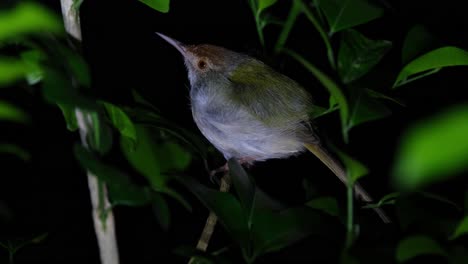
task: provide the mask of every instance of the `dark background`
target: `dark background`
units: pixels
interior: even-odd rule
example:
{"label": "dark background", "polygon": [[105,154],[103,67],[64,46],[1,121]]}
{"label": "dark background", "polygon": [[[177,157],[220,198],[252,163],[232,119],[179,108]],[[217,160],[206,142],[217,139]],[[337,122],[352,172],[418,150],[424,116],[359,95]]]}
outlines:
{"label": "dark background", "polygon": [[[162,111],[163,115],[192,131],[199,133],[191,118],[188,96],[189,86],[182,59],[178,52],[153,33],[157,31],[189,44],[208,43],[218,45],[255,56],[304,85],[322,106],[328,103],[327,93],[305,69],[285,56],[274,57],[270,51],[279,29],[271,25],[266,32],[267,53],[263,50],[259,43],[254,20],[246,0],[219,1],[172,1],[169,14],[161,14],[136,1],[98,1],[84,0],[81,16],[84,54],[91,67],[94,88],[102,98],[118,104],[128,104],[131,89],[135,89]],[[72,152],[73,143],[79,141],[78,134],[67,131],[59,108],[45,104],[37,91],[1,91],[2,96],[25,108],[32,116],[33,124],[29,126],[1,124],[2,138],[20,145],[29,150],[32,156],[31,162],[25,163],[13,157],[1,155],[3,172],[0,181],[0,210],[4,215],[0,220],[0,239],[21,239],[47,232],[48,236],[44,242],[23,248],[16,256],[17,263],[95,263],[99,258],[90,214],[91,210],[85,174],[75,161]],[[337,116],[330,116],[318,124],[327,136],[369,167],[372,173],[362,180],[362,184],[377,198],[393,191],[389,175],[400,133],[412,122],[435,113],[449,105],[466,101],[465,91],[468,87],[465,67],[446,69],[434,75],[394,91],[390,90],[390,80],[395,77],[401,66],[400,51],[405,34],[413,24],[423,24],[437,39],[440,45],[452,45],[468,49],[468,22],[463,1],[447,0],[442,2],[436,1],[386,1],[394,8],[387,10],[384,17],[357,28],[370,38],[392,40],[395,46],[377,68],[390,70],[391,76],[382,75],[382,85],[378,90],[401,99],[408,104],[405,108],[389,103],[394,115],[382,120],[360,125],[350,132],[350,144],[346,146],[341,142]],[[195,198],[180,188],[193,203],[194,212],[188,212],[177,203],[170,200],[172,222],[168,232],[162,231],[150,208],[115,208],[118,240],[122,263],[150,263],[169,257],[174,261],[185,260],[170,253],[174,247],[181,244],[194,245],[203,226],[207,212]],[[276,198],[294,205],[304,202],[306,198],[302,180],[305,176],[318,194],[337,196],[344,203],[344,187],[311,155],[306,154],[286,160],[275,160],[259,164],[250,170],[260,187]],[[317,33],[305,17],[300,17],[286,45],[301,53],[325,72],[332,74],[327,64],[324,47]],[[195,158],[190,169],[190,174],[215,188],[208,180],[200,160]],[[285,251],[265,258],[265,262],[294,256],[301,259],[300,244],[295,251]],[[453,195],[455,186],[452,181],[450,186],[438,185],[437,191],[455,200],[462,199]],[[281,17],[286,13],[289,1],[284,1],[272,10]],[[60,13],[59,1],[42,1]],[[7,252],[0,249],[0,264],[7,261]],[[214,243],[223,239],[223,232],[217,229]],[[211,166],[221,165],[213,160]],[[135,174],[135,181],[143,181]]]}

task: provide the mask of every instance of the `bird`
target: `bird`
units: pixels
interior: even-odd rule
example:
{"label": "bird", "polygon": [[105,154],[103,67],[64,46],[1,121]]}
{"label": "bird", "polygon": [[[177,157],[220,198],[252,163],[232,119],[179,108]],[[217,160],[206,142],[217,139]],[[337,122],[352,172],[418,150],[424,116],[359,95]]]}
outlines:
{"label": "bird", "polygon": [[[234,158],[244,165],[250,166],[257,162],[273,159],[283,159],[300,154],[308,150],[327,166],[344,184],[348,184],[348,179],[346,171],[342,165],[327,149],[322,142],[312,124],[310,114],[315,108],[311,95],[299,83],[275,70],[261,61],[248,55],[210,44],[188,45],[161,33],[155,32],[163,39],[175,48],[182,54],[188,73],[188,79],[190,83],[190,100],[192,116],[198,128],[213,146],[220,151],[226,160]],[[360,184],[354,183],[354,190],[357,196],[365,202],[369,203],[373,200]],[[391,223],[390,219],[381,208],[373,208],[384,223]]]}

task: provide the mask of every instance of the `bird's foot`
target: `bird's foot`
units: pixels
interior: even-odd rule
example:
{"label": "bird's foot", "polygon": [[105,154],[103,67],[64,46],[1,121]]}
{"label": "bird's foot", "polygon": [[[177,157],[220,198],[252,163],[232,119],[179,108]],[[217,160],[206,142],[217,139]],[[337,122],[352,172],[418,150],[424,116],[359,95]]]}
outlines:
{"label": "bird's foot", "polygon": [[[228,162],[227,161],[224,165],[216,169],[210,171],[210,181],[219,185],[220,185],[220,179],[216,176],[220,173],[222,173],[222,175],[225,175],[229,170]],[[242,167],[243,166],[249,168],[253,165],[254,159],[246,157],[247,158],[242,158],[238,159],[238,161]]]}

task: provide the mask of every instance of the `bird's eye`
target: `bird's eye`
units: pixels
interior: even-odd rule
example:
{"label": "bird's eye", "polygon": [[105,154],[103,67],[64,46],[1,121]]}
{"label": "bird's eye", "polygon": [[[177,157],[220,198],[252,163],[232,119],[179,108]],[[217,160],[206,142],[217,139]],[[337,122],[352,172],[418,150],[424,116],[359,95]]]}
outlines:
{"label": "bird's eye", "polygon": [[201,70],[202,70],[206,69],[207,65],[207,62],[203,60],[199,60],[197,64],[198,68]]}

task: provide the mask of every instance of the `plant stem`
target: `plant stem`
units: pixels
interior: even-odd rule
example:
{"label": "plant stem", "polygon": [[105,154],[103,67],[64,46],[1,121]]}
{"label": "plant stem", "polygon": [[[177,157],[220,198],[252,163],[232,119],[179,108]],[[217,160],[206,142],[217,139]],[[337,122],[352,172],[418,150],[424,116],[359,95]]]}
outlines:
{"label": "plant stem", "polygon": [[348,248],[351,246],[354,239],[354,228],[353,209],[353,205],[354,201],[353,196],[353,186],[352,184],[348,184],[347,189],[347,229],[346,244],[346,248]]}
{"label": "plant stem", "polygon": [[291,8],[286,21],[276,43],[274,48],[274,52],[277,53],[281,52],[296,20],[301,11],[300,5],[300,1],[298,0],[294,0],[292,4]]}
{"label": "plant stem", "polygon": [[[104,264],[118,264],[119,260],[117,242],[115,232],[114,218],[111,210],[108,210],[105,220],[101,220],[100,205],[104,208],[110,208],[110,203],[107,197],[107,193],[105,187],[99,188],[98,178],[89,171],[87,173],[88,185],[90,192],[92,207],[92,217],[94,224],[97,241],[99,248],[101,263]],[[61,6],[64,23],[65,28],[68,34],[75,38],[76,40],[81,41],[81,32],[78,9],[73,4],[73,0],[61,0]],[[79,109],[75,109],[75,112],[79,127],[81,141],[84,147],[89,148],[86,140],[88,133],[93,133],[93,129],[96,129],[96,125],[93,121],[93,113],[86,112]],[[101,204],[99,197],[103,198]]]}
{"label": "plant stem", "polygon": [[[214,212],[210,212],[199,240],[197,244],[196,248],[201,251],[206,252],[208,246],[218,219]],[[230,178],[229,171],[225,171],[227,172],[222,176],[219,190],[222,192],[229,192],[229,190],[231,186],[231,182]],[[188,262],[189,264],[194,263],[194,259],[192,257]]]}
{"label": "plant stem", "polygon": [[328,34],[325,31],[322,26],[311,11],[307,8],[302,1],[299,1],[300,4],[304,13],[309,20],[314,26],[319,33],[326,47],[327,51],[327,56],[330,64],[333,69],[336,69],[336,67],[333,49],[330,42]]}

